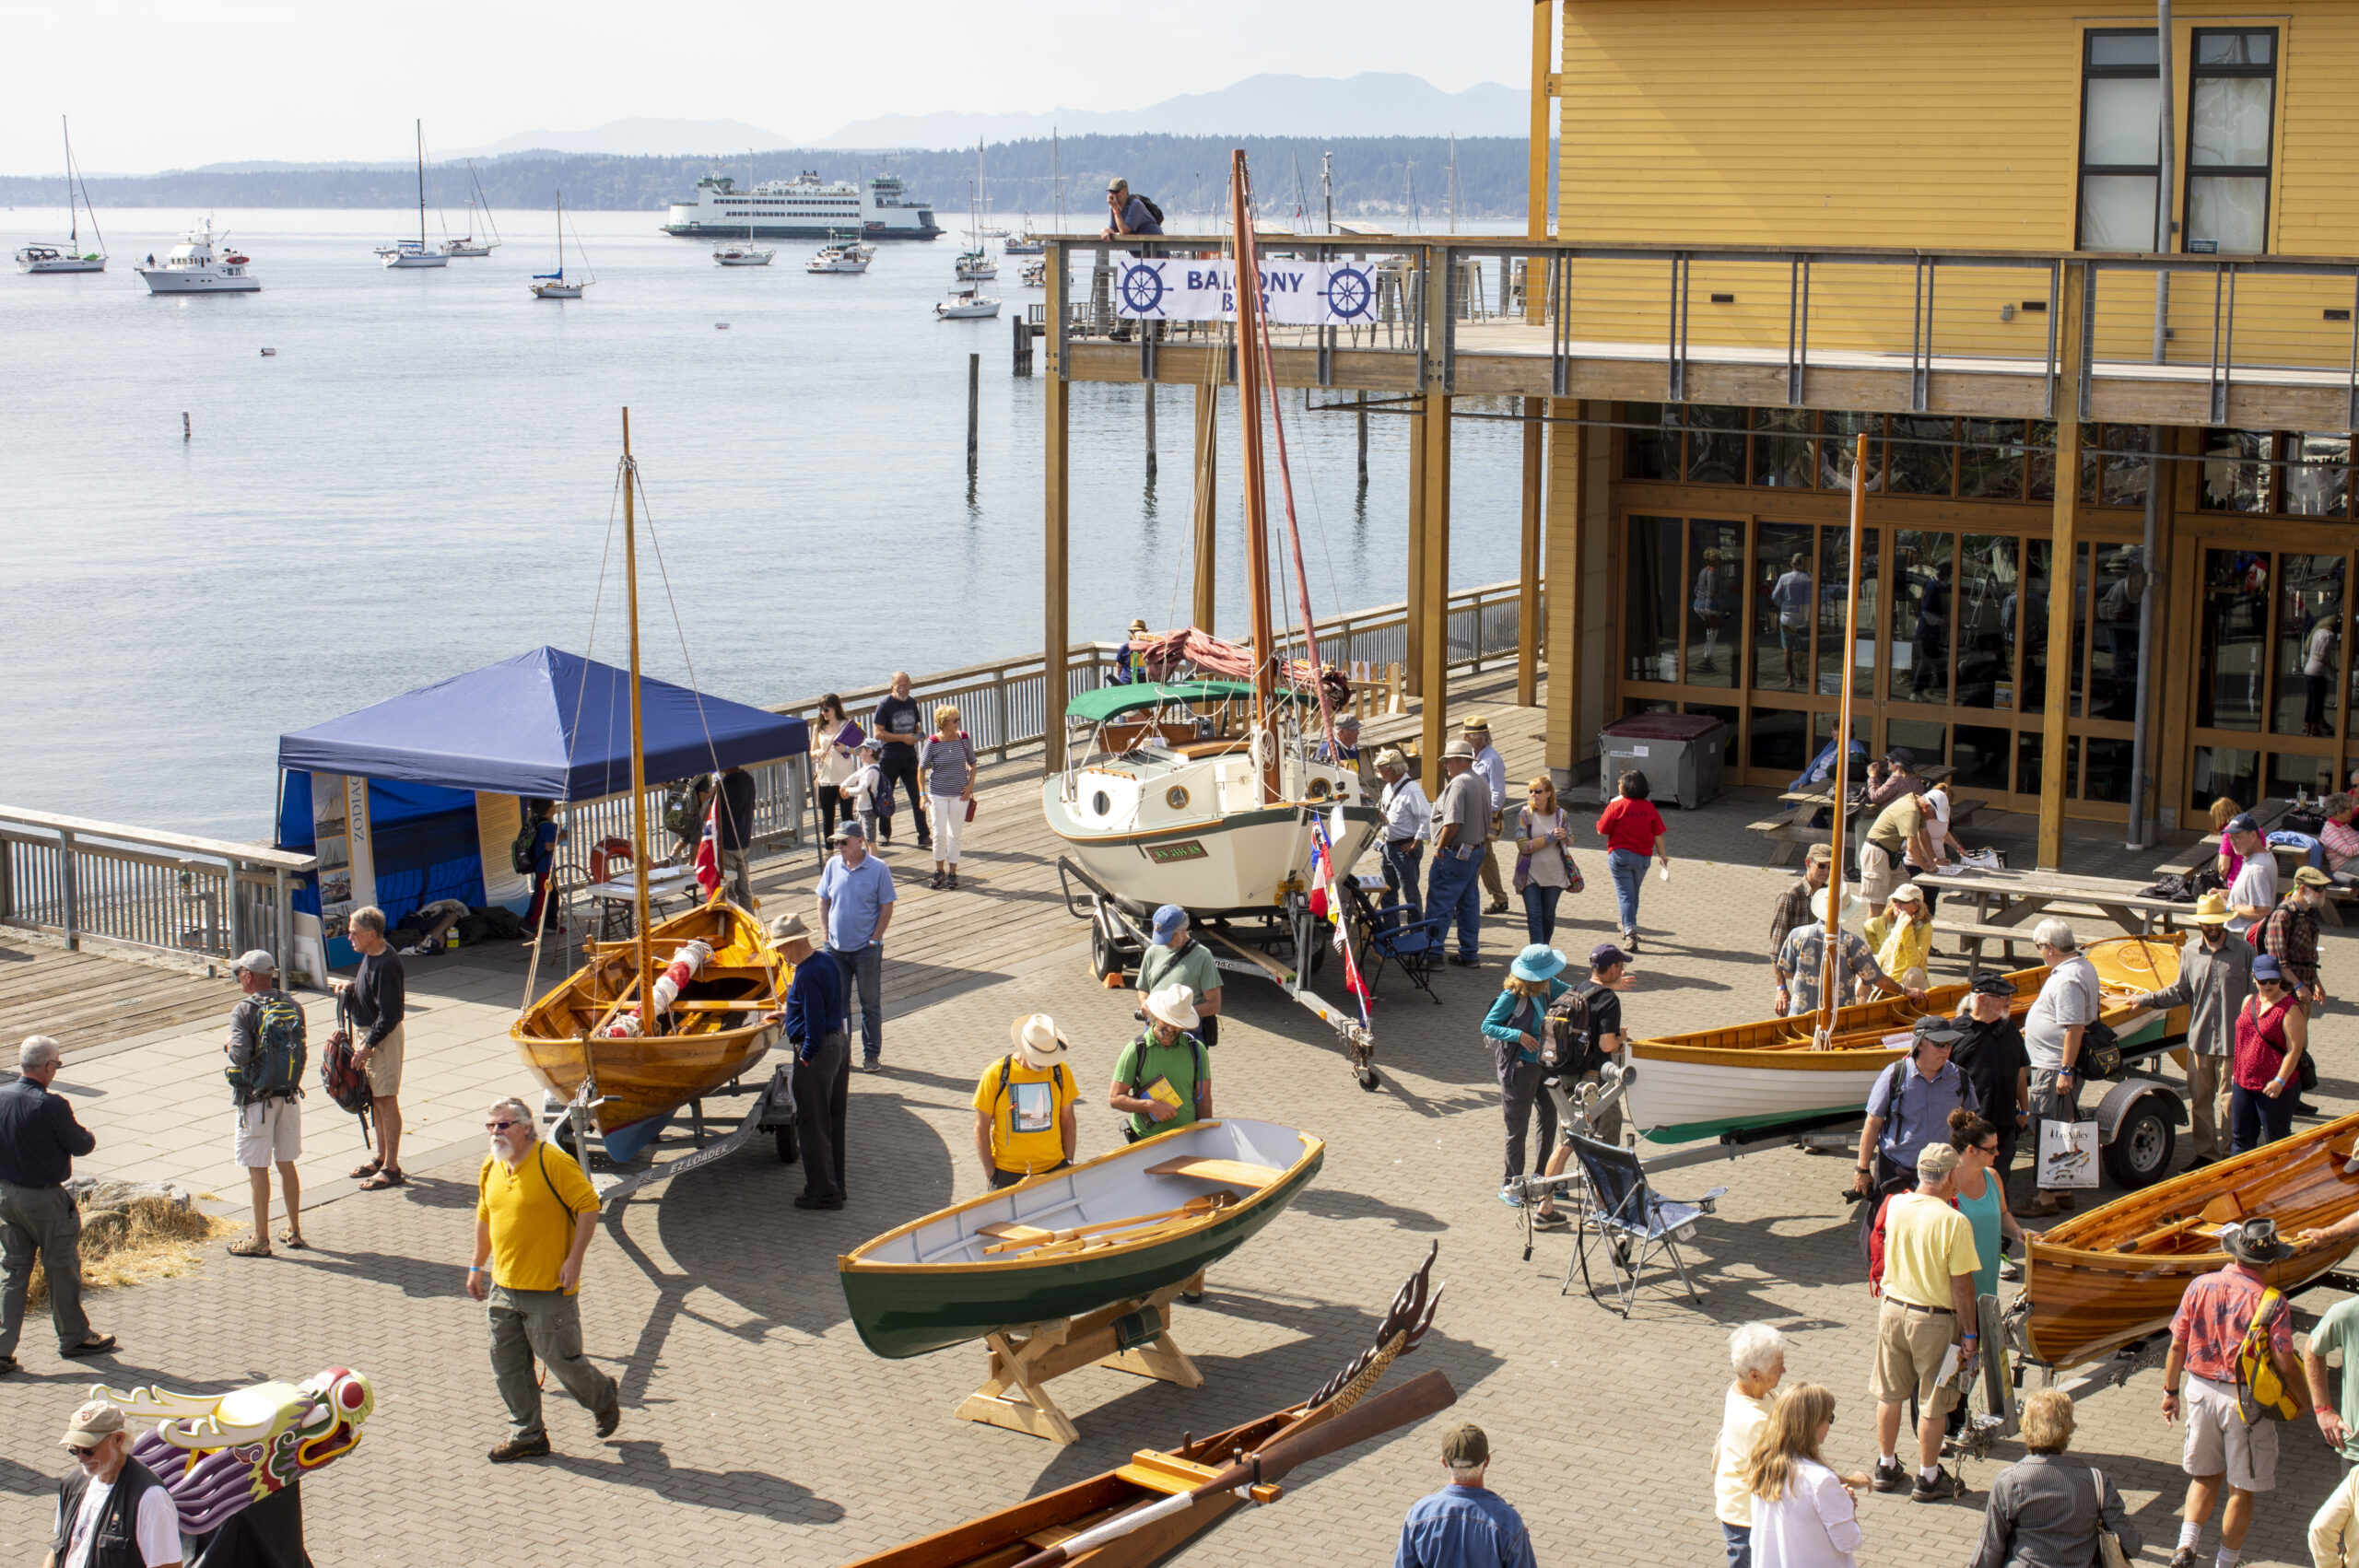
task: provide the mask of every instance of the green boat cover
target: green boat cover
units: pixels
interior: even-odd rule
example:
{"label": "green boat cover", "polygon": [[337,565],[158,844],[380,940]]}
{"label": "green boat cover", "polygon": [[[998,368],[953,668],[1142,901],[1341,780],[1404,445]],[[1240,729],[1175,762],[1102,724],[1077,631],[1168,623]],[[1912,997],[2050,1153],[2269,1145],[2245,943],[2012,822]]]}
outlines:
{"label": "green boat cover", "polygon": [[[1125,713],[1153,708],[1167,702],[1184,703],[1238,701],[1250,702],[1255,688],[1249,683],[1226,679],[1173,684],[1148,683],[1108,685],[1080,694],[1068,702],[1066,718],[1100,724]],[[1283,692],[1276,694],[1279,700],[1316,701],[1309,694]]]}

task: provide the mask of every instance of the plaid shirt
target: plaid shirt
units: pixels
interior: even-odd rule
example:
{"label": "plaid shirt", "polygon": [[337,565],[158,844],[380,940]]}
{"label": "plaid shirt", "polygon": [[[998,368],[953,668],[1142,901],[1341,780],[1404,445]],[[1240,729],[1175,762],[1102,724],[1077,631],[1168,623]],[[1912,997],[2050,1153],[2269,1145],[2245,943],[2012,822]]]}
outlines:
{"label": "plaid shirt", "polygon": [[[2185,1347],[2185,1366],[2189,1373],[2214,1382],[2234,1382],[2237,1352],[2265,1288],[2261,1275],[2244,1264],[2233,1261],[2222,1269],[2196,1279],[2188,1285],[2171,1324],[2172,1339]],[[2275,1353],[2290,1363],[2294,1356],[2290,1307],[2280,1307],[2269,1329]]]}
{"label": "plaid shirt", "polygon": [[1812,894],[1806,877],[1795,880],[1780,896],[1774,907],[1770,930],[1769,950],[1774,960],[1782,951],[1788,937],[1794,929],[1811,920],[1810,902]]}
{"label": "plaid shirt", "polygon": [[[1814,1012],[1821,1005],[1821,989],[1825,965],[1825,926],[1814,922],[1795,928],[1781,948],[1776,964],[1788,977],[1790,998],[1788,1017]],[[1841,1006],[1856,984],[1862,981],[1871,983],[1886,977],[1863,939],[1847,929],[1839,931],[1836,966],[1837,971],[1837,1000]]]}
{"label": "plaid shirt", "polygon": [[2277,958],[2290,981],[2306,988],[2317,984],[2318,919],[2315,912],[2300,905],[2298,890],[2271,910],[2263,930],[2263,951]]}

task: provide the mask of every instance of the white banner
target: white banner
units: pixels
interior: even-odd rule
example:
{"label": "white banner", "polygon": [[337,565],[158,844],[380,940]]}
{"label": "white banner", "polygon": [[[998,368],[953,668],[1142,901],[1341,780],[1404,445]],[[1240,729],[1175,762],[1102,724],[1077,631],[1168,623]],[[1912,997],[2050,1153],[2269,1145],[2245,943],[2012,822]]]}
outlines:
{"label": "white banner", "polygon": [[[1115,289],[1117,314],[1124,319],[1179,321],[1235,320],[1237,266],[1229,260],[1152,259],[1125,255],[1118,264]],[[1367,263],[1265,261],[1261,268],[1263,311],[1266,321],[1287,325],[1335,325],[1372,320],[1375,304],[1376,268]]]}

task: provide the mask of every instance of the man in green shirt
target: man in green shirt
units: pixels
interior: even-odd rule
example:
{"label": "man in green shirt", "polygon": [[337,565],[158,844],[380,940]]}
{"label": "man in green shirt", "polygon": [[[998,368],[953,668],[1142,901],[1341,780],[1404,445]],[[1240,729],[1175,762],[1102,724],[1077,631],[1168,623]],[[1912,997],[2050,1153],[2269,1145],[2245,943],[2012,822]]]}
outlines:
{"label": "man in green shirt", "polygon": [[[1217,1044],[1217,1018],[1222,1003],[1222,979],[1209,949],[1191,936],[1186,910],[1175,904],[1158,907],[1153,921],[1154,939],[1141,960],[1136,989],[1143,998],[1174,982],[1186,986],[1193,997],[1194,1011],[1202,1023],[1191,1030],[1207,1048]],[[1149,1012],[1143,1006],[1133,1015],[1146,1020]]]}
{"label": "man in green shirt", "polygon": [[1116,1065],[1108,1102],[1112,1109],[1129,1113],[1125,1126],[1131,1141],[1187,1125],[1212,1116],[1212,1083],[1208,1059],[1200,1042],[1191,1035],[1202,1021],[1190,987],[1176,983],[1155,990],[1146,999],[1147,1027],[1123,1049]]}
{"label": "man in green shirt", "polygon": [[[2316,1420],[2327,1443],[2336,1450],[2344,1475],[2359,1465],[2359,1297],[2347,1297],[2329,1308],[2311,1333],[2301,1355]],[[2340,1403],[2330,1398],[2327,1355],[2337,1349],[2343,1352],[2342,1388]]]}

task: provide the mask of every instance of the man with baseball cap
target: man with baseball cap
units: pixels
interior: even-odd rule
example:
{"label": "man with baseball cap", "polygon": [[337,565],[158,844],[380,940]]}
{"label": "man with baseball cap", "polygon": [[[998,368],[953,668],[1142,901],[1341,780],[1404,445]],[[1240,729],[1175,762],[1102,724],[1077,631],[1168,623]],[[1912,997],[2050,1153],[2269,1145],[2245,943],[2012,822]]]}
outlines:
{"label": "man with baseball cap", "polygon": [[1393,1568],[1537,1568],[1529,1532],[1516,1509],[1485,1486],[1491,1456],[1485,1433],[1478,1426],[1467,1422],[1452,1429],[1444,1436],[1440,1460],[1450,1480],[1447,1487],[1414,1503],[1402,1522]]}
{"label": "man with baseball cap", "polygon": [[1356,716],[1346,711],[1335,719],[1333,738],[1320,742],[1316,757],[1321,763],[1349,770],[1358,778],[1365,790],[1367,766],[1360,743],[1360,723]]}
{"label": "man with baseball cap", "polygon": [[1212,1117],[1212,1080],[1208,1057],[1193,1033],[1201,1022],[1190,987],[1175,982],[1152,992],[1144,1000],[1146,1025],[1119,1056],[1109,1094],[1109,1106],[1126,1115],[1124,1132],[1131,1142]]}
{"label": "man with baseball cap", "polygon": [[1189,989],[1199,1023],[1189,1027],[1204,1047],[1218,1045],[1218,1017],[1223,1000],[1223,979],[1208,947],[1192,938],[1186,910],[1176,904],[1159,907],[1153,919],[1153,938],[1141,959],[1136,989],[1142,1001],[1133,1015],[1144,1021],[1151,1017],[1145,1002],[1151,994],[1177,982]]}
{"label": "man with baseball cap", "polygon": [[[1954,1382],[1942,1378],[1944,1355],[1955,1344],[1962,1363],[1977,1354],[1976,1274],[1979,1260],[1970,1221],[1953,1205],[1960,1153],[1946,1141],[1928,1141],[1915,1159],[1916,1189],[1892,1197],[1885,1206],[1885,1262],[1869,1393],[1877,1403],[1878,1458],[1872,1483],[1879,1492],[1910,1492],[1913,1502],[1936,1501],[1957,1495],[1962,1484],[1939,1469],[1947,1410],[1958,1393]],[[1919,1405],[1917,1472],[1913,1481],[1897,1458],[1896,1447],[1902,1419],[1912,1394]]]}
{"label": "man with baseball cap", "polygon": [[1420,785],[1408,775],[1406,757],[1397,748],[1386,747],[1378,753],[1374,765],[1380,782],[1379,808],[1381,820],[1379,854],[1389,896],[1406,903],[1411,921],[1422,921],[1424,905],[1421,878],[1425,837],[1432,809]]}
{"label": "man with baseball cap", "polygon": [[791,914],[776,919],[769,929],[770,944],[794,969],[782,1011],[775,1015],[796,1056],[792,1074],[800,1157],[805,1177],[805,1189],[794,1201],[804,1210],[840,1210],[844,1201],[844,1143],[849,1077],[849,1025],[847,987],[835,954],[816,949],[802,917]]}
{"label": "man with baseball cap", "polygon": [[2294,1355],[2291,1305],[2267,1286],[2263,1270],[2295,1251],[2280,1237],[2273,1221],[2259,1217],[2222,1228],[2220,1239],[2231,1261],[2189,1281],[2172,1321],[2160,1412],[2167,1424],[2186,1416],[2182,1468],[2189,1478],[2173,1568],[2195,1568],[2201,1538],[2224,1480],[2230,1496],[2221,1521],[2219,1565],[2234,1568],[2250,1526],[2256,1495],[2275,1490],[2280,1422],[2257,1417],[2248,1422],[2240,1408],[2236,1359],[2241,1344],[2264,1310],[2271,1359],[2300,1419],[2306,1384]]}
{"label": "man with baseball cap", "polygon": [[2019,1024],[2012,1016],[2014,985],[2004,974],[1985,970],[1974,975],[1958,1023],[1961,1036],[1951,1050],[1951,1063],[1964,1077],[1978,1104],[1978,1112],[1998,1133],[2001,1148],[1993,1168],[2002,1187],[2019,1141],[2019,1126],[2029,1111],[2029,1060]]}
{"label": "man with baseball cap", "polygon": [[101,1398],[77,1407],[60,1443],[76,1461],[74,1470],[59,1480],[52,1542],[45,1568],[178,1568],[183,1558],[177,1507],[158,1476],[131,1456],[132,1437],[120,1407]]}
{"label": "man with baseball cap", "polygon": [[839,822],[832,837],[839,849],[824,869],[816,887],[817,931],[844,976],[848,992],[856,989],[861,1013],[863,1071],[874,1071],[880,1069],[882,1046],[881,967],[883,942],[892,919],[897,896],[889,870],[882,860],[869,853],[863,830],[856,821]]}
{"label": "man with baseball cap", "polygon": [[2158,1010],[2189,1008],[2186,1068],[2194,1157],[2189,1168],[2210,1164],[2228,1153],[2231,1087],[2227,1068],[2234,1052],[2236,1021],[2252,989],[2251,973],[2254,953],[2250,942],[2228,936],[2229,907],[2225,895],[2214,890],[2200,896],[2191,917],[2199,940],[2182,944],[2177,975],[2172,985],[2137,998],[2139,1006]]}
{"label": "man with baseball cap", "polygon": [[2279,961],[2288,987],[2309,1015],[2328,1000],[2319,976],[2318,909],[2325,902],[2333,879],[2315,867],[2305,863],[2294,872],[2294,885],[2266,917],[2259,948]]}
{"label": "man with baseball cap", "polygon": [[1109,181],[1106,200],[1112,219],[1101,232],[1101,239],[1111,240],[1126,236],[1161,235],[1164,231],[1154,212],[1142,198],[1133,194],[1125,178],[1117,177]]}
{"label": "man with baseball cap", "polygon": [[1457,932],[1457,951],[1450,963],[1473,968],[1479,964],[1481,907],[1477,895],[1477,872],[1488,854],[1489,790],[1485,781],[1473,771],[1476,749],[1462,737],[1449,743],[1440,760],[1446,781],[1433,812],[1431,836],[1435,854],[1427,885],[1426,910],[1440,921],[1445,935],[1454,923]]}
{"label": "man with baseball cap", "polygon": [[1479,715],[1468,718],[1461,726],[1461,737],[1473,752],[1472,770],[1484,783],[1488,812],[1484,820],[1485,848],[1478,870],[1482,884],[1490,896],[1485,914],[1505,914],[1510,906],[1490,846],[1505,834],[1504,810],[1507,794],[1507,773],[1504,760],[1493,745],[1487,719]]}
{"label": "man with baseball cap", "polygon": [[1787,938],[1795,928],[1811,921],[1811,896],[1826,885],[1833,859],[1831,845],[1813,844],[1806,850],[1802,876],[1788,885],[1774,906],[1767,950],[1773,960],[1782,952]]}
{"label": "man with baseball cap", "polygon": [[975,1150],[991,1188],[1003,1188],[1070,1165],[1077,1150],[1077,1082],[1067,1062],[1068,1044],[1049,1014],[1038,1013],[1015,1019],[1011,1025],[1012,1052],[993,1060],[982,1072],[973,1097]]}
{"label": "man with baseball cap", "polygon": [[[299,1077],[305,1052],[305,1018],[299,1004],[278,986],[276,960],[265,950],[253,950],[238,958],[232,969],[242,995],[229,1022],[227,1046],[237,1120],[233,1154],[248,1172],[252,1222],[251,1235],[232,1243],[228,1250],[241,1257],[270,1257],[270,1169],[274,1162],[279,1170],[287,1223],[278,1239],[298,1251],[307,1246],[301,1233],[299,1183],[296,1162],[300,1156]],[[263,1082],[274,1072],[273,1062],[292,1067],[292,1082]]]}
{"label": "man with baseball cap", "polygon": [[79,1211],[64,1184],[72,1176],[72,1159],[93,1153],[96,1138],[79,1125],[66,1098],[51,1091],[60,1067],[60,1047],[53,1037],[34,1034],[20,1045],[18,1079],[0,1088],[0,1376],[19,1370],[16,1355],[32,1268],[37,1258],[48,1272],[50,1310],[63,1356],[76,1357],[105,1353],[116,1348],[115,1337],[94,1335],[80,1305]]}
{"label": "man with baseball cap", "polygon": [[2245,936],[2251,926],[2266,919],[2278,901],[2276,861],[2256,820],[2247,813],[2232,818],[2223,830],[2223,842],[2243,857],[2226,895],[2232,915],[2227,927],[2232,935]]}
{"label": "man with baseball cap", "polygon": [[1852,1189],[1865,1199],[1916,1169],[1919,1155],[1931,1144],[1947,1141],[1949,1114],[1959,1107],[1980,1112],[1972,1086],[1951,1059],[1951,1052],[1964,1034],[1953,1020],[1932,1014],[1917,1019],[1909,1055],[1880,1072],[1869,1097]]}

